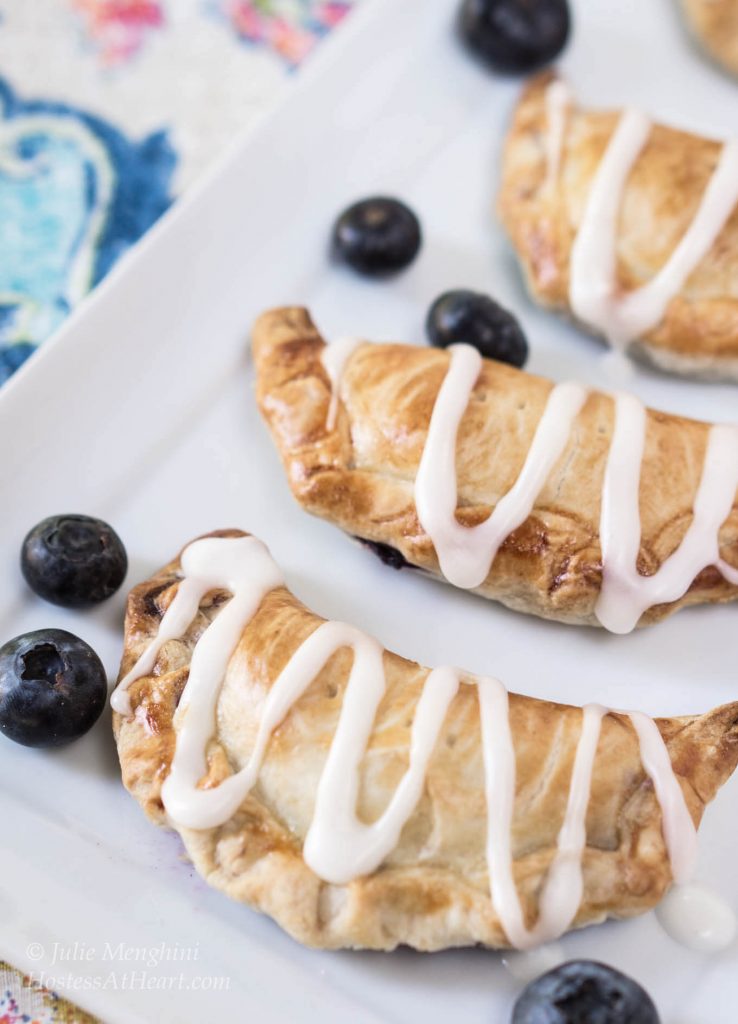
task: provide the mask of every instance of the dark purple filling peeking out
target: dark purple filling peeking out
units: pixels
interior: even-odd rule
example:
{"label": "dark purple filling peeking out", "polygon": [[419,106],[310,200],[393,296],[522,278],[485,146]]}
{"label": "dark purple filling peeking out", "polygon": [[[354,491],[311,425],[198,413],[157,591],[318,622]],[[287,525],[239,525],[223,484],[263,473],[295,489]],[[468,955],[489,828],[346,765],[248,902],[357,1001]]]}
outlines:
{"label": "dark purple filling peeking out", "polygon": [[407,567],[413,567],[397,549],[389,545],[379,542],[372,541],[361,537],[355,537],[359,542],[370,550],[386,565],[397,570]]}

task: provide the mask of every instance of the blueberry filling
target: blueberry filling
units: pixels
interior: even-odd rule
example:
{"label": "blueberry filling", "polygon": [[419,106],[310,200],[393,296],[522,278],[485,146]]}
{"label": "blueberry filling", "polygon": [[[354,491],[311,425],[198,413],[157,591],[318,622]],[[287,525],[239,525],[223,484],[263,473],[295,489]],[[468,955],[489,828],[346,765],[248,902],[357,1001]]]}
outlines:
{"label": "blueberry filling", "polygon": [[407,561],[400,551],[389,545],[359,537],[355,537],[361,544],[370,550],[386,565],[396,570],[406,567],[413,568],[412,564]]}

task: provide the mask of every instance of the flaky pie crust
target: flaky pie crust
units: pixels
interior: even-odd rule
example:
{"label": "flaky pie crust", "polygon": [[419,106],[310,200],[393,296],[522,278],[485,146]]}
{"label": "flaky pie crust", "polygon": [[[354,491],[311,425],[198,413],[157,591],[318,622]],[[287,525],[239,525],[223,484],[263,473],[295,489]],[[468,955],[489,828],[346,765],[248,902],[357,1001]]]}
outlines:
{"label": "flaky pie crust", "polygon": [[[326,344],[304,308],[287,306],[260,316],[253,330],[253,351],[257,372],[257,401],[280,453],[293,495],[306,510],[338,525],[349,534],[396,548],[409,563],[438,576],[440,572],[435,549],[417,519],[412,490],[435,400],[448,367],[449,355],[445,350],[396,344],[362,344],[348,360],[340,385],[340,403],[334,429],[326,428],[332,386],[320,358]],[[505,540],[479,593],[518,610],[569,623],[598,625],[594,612],[602,577],[599,525],[602,483],[613,427],[613,398],[593,391],[579,415],[567,447],[543,489],[528,520]],[[461,425],[457,442],[458,520],[471,526],[483,521],[518,477],[552,386],[552,382],[486,359]],[[678,547],[691,522],[693,500],[700,480],[709,427],[702,423],[653,411],[649,413],[641,483],[642,541],[638,569],[648,576]],[[652,623],[685,605],[736,600],[738,591],[712,566],[701,572],[680,601],[648,610],[640,624]],[[738,567],[738,494],[736,504],[721,531],[721,555],[728,563]]]}
{"label": "flaky pie crust", "polygon": [[[547,180],[546,141],[548,128],[545,95],[554,75],[546,73],[533,79],[521,94],[505,143],[497,210],[520,261],[531,294],[542,305],[571,315],[569,300],[569,265],[572,246],[582,219],[592,181],[618,121],[621,111],[592,111],[570,104],[558,177],[552,188]],[[650,137],[630,173],[623,193],[617,238],[617,285],[626,292],[649,281],[669,258],[694,217],[721,151],[722,143],[654,123]],[[663,321],[635,343],[634,349],[668,371],[738,380],[738,211],[736,207],[707,255],[697,265],[682,290],[669,302]]]}
{"label": "flaky pie crust", "polygon": [[738,0],[680,0],[688,24],[697,40],[706,52],[730,73],[738,77]]}
{"label": "flaky pie crust", "polygon": [[[269,915],[301,943],[324,948],[355,947],[389,950],[403,943],[425,951],[478,943],[500,948],[508,942],[491,903],[485,855],[486,808],[476,687],[462,684],[441,730],[419,804],[403,830],[398,846],[376,872],[341,886],[324,883],[304,864],[302,846],[312,813],[317,783],[334,733],[351,662],[351,652],[341,649],[331,658],[274,733],[257,784],[232,819],[220,827],[203,830],[177,829],[197,871],[215,888]],[[628,718],[612,714],[605,718],[594,769],[584,859],[584,896],[574,926],[642,913],[658,903],[671,880],[657,799],[641,764],[637,737]],[[564,815],[582,710],[511,694],[510,717],[516,754],[517,786],[512,835],[515,879],[529,926],[535,922],[540,890]],[[269,593],[244,631],[228,666],[217,709],[217,728],[208,748],[209,771],[201,785],[213,786],[248,761],[265,696],[292,654],[323,620],[303,606],[284,586]],[[155,823],[176,828],[162,809],[161,787],[170,767],[175,741],[173,715],[187,679],[193,646],[229,595],[218,591],[207,596],[187,634],[164,644],[152,673],[131,685],[132,717],[113,716],[124,784]],[[385,807],[407,765],[410,724],[428,670],[389,652],[384,653],[387,688],[363,764],[358,809],[361,820],[373,821]],[[657,719],[695,824],[738,760],[738,703],[701,716]],[[128,671],[154,636],[181,578],[178,558],[133,590],[128,599],[121,676]]]}

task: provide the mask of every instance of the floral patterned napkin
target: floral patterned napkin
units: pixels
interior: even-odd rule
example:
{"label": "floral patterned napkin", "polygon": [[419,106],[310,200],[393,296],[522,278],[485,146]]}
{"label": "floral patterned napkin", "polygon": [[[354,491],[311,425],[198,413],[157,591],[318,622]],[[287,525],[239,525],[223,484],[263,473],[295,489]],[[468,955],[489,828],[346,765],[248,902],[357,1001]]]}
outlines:
{"label": "floral patterned napkin", "polygon": [[0,385],[59,325],[69,312],[238,132],[273,100],[288,75],[308,56],[320,39],[345,16],[355,0],[0,0]]}
{"label": "floral patterned napkin", "polygon": [[0,960],[0,1024],[97,1024],[96,1019],[48,990],[29,986],[21,973]]}
{"label": "floral patterned napkin", "polygon": [[[0,385],[5,382],[183,190],[216,158],[232,137],[270,104],[287,78],[357,0],[0,0]],[[28,986],[22,974],[0,960],[0,1024],[94,1024],[94,1019],[52,992]]]}

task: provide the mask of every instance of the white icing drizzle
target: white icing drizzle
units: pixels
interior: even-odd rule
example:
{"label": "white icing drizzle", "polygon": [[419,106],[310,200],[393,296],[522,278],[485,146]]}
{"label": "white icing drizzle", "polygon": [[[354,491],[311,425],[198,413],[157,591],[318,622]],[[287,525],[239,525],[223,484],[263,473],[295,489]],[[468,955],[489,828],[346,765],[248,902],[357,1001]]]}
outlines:
{"label": "white icing drizzle", "polygon": [[434,407],[415,483],[415,503],[419,521],[433,541],[443,574],[451,583],[464,588],[478,587],[484,582],[500,547],[506,537],[527,519],[544,484],[567,444],[573,423],[587,397],[587,389],[579,384],[567,383],[556,386],[551,393],[522,470],[511,490],[501,498],[488,519],[474,527],[466,527],[456,520],[457,493],[456,476],[456,442],[459,426],[482,366],[481,356],[474,347],[464,344],[449,346],[451,361]]}
{"label": "white icing drizzle", "polygon": [[[439,667],[428,675],[415,712],[411,733],[409,766],[381,817],[370,825],[359,823],[355,810],[359,787],[359,767],[370,737],[377,708],[386,688],[381,647],[373,640],[369,641],[376,649],[373,658],[362,659],[361,651],[368,638],[351,627],[340,625],[339,635],[331,636],[325,648],[324,661],[339,647],[346,646],[353,635],[354,662],[336,732],[318,787],[313,820],[306,836],[303,853],[305,861],[319,877],[335,884],[343,884],[375,870],[398,843],[402,829],[416,807],[424,789],[427,767],[449,706],[459,687],[459,672],[451,667]],[[304,672],[300,650],[293,656],[299,672]],[[328,623],[317,630],[330,629],[340,624]]]}
{"label": "white icing drizzle", "polygon": [[161,620],[156,638],[148,646],[132,668],[119,683],[111,696],[111,706],[115,712],[125,715],[131,715],[131,707],[128,689],[135,680],[152,672],[161,649],[166,642],[181,637],[197,613],[201,600],[207,592],[207,585],[198,579],[186,577],[180,583],[176,594]]}
{"label": "white icing drizzle", "polygon": [[697,855],[697,833],[685,801],[681,787],[672,769],[669,755],[660,732],[654,721],[643,712],[627,712],[639,740],[641,758],[644,769],[652,781],[657,799],[662,809],[664,841],[668,852],[674,881],[678,884],[684,884],[690,880],[694,872]]}
{"label": "white icing drizzle", "polygon": [[331,431],[335,428],[340,394],[340,383],[346,363],[357,347],[363,343],[361,339],[354,337],[341,337],[323,348],[321,352],[321,361],[331,382],[331,397],[326,422],[326,430]]}
{"label": "white icing drizzle", "polygon": [[[223,681],[243,633],[267,593],[282,584],[282,576],[263,544],[251,537],[202,539],[186,547],[181,560],[184,577],[155,638],[112,696],[115,709],[130,712],[127,689],[134,680],[154,671],[157,655],[166,640],[185,633],[198,612],[196,599],[215,589],[228,589],[232,596],[203,632],[193,650],[188,679],[174,718],[176,741],[170,773],[162,786],[162,800],[170,818],[185,828],[204,829],[220,826],[236,812],[255,783],[273,732],[337,649],[350,648],[354,654],[338,724],[318,785],[313,817],[304,842],[304,860],[322,880],[342,885],[379,867],[399,841],[401,832],[423,793],[428,765],[449,707],[463,678],[458,669],[441,666],[428,674],[415,711],[411,732],[409,765],[383,814],[369,826],[356,819],[360,767],[386,685],[381,645],[360,631],[341,622],[323,622],[296,650],[266,695],[254,746],[246,765],[214,787],[202,790],[198,785],[207,773],[207,747],[216,730],[216,708]],[[607,709],[594,704],[584,707],[565,816],[540,900],[540,916],[533,930],[526,927],[513,875],[511,828],[516,786],[514,752],[505,686],[493,678],[478,678],[478,686],[488,819],[487,854],[492,901],[510,943],[523,950],[558,937],[574,921],[583,892],[582,863],[586,840],[586,816],[601,723]],[[644,769],[651,778],[662,810],[664,836],[675,877],[686,878],[694,844],[694,827],[659,730],[649,718],[633,713],[632,719],[640,740]]]}
{"label": "white icing drizzle", "polygon": [[[693,519],[680,545],[653,576],[642,576],[636,567],[641,541],[639,494],[647,417],[645,407],[633,395],[615,395],[615,422],[603,486],[600,528],[604,583],[594,612],[603,626],[614,633],[629,633],[650,606],[680,600],[701,570],[714,564],[728,582],[738,586],[738,571],[719,557],[719,531],[732,509],[738,489],[738,427],[721,424],[710,429],[702,477],[693,508]],[[482,365],[481,356],[469,345],[450,346],[450,365],[435,402],[415,483],[415,501],[418,519],[434,545],[443,575],[456,586],[471,589],[482,585],[505,538],[528,518],[546,481],[569,442],[573,424],[590,391],[580,384],[566,383],[553,387],[519,477],[485,521],[471,528],[457,521],[456,445],[459,426],[470,399]]]}
{"label": "white icing drizzle", "polygon": [[626,109],[619,121],[592,182],[582,220],[571,250],[570,263],[570,304],[573,312],[581,320],[598,328],[614,343],[621,344],[628,339],[621,335],[621,325],[617,316],[614,281],[616,268],[615,240],[622,193],[632,166],[646,143],[652,126],[647,117],[637,110]]}
{"label": "white icing drizzle", "polygon": [[721,558],[715,563],[718,569],[726,580],[734,586],[738,586],[738,569],[731,566]]}
{"label": "white icing drizzle", "polygon": [[[595,758],[603,718],[607,712],[607,708],[594,704],[584,705],[582,713],[582,730],[576,753],[565,818],[558,837],[557,851],[540,898],[540,915],[533,937],[536,944],[548,935],[561,935],[572,922],[580,905],[583,892],[582,860],[586,844],[586,818]],[[669,761],[669,774],[673,775]]]}
{"label": "white icing drizzle", "polygon": [[512,976],[523,985],[527,984],[552,969],[564,963],[567,958],[563,945],[554,942],[539,946],[532,950],[506,952],[501,958],[502,964]]}
{"label": "white icing drizzle", "polygon": [[[652,576],[641,576],[637,565],[642,535],[639,498],[647,419],[646,407],[632,395],[616,392],[614,428],[604,477],[600,519],[603,583],[594,612],[602,625],[614,633],[632,632],[644,612],[655,605],[680,600],[700,572],[712,564],[731,585],[738,586],[738,570],[720,557],[719,530],[730,514],[738,491],[738,425],[717,425],[710,428],[701,480],[693,505],[693,519],[680,545]],[[482,367],[482,357],[474,347],[458,343],[449,347],[450,363],[435,402],[415,482],[414,495],[419,522],[434,544],[442,574],[456,586],[471,590],[483,585],[503,541],[529,517],[548,477],[566,449],[576,419],[590,392],[584,385],[568,382],[553,387],[521,472],[511,489],[501,497],[488,519],[472,528],[463,525],[456,519],[457,499],[456,451],[458,432]],[[322,361],[331,368],[335,399],[340,381],[340,367],[358,342],[342,339],[335,355],[327,345]]]}
{"label": "white icing drizzle", "polygon": [[567,84],[559,79],[554,79],[546,89],[545,98],[547,128],[544,140],[546,175],[543,187],[548,190],[554,188],[558,180],[563,150],[568,112],[571,101],[571,92]]}
{"label": "white icing drizzle", "polygon": [[479,693],[488,817],[487,856],[493,902],[508,939],[515,948],[527,950],[562,935],[572,922],[580,905],[583,891],[582,860],[586,839],[585,821],[596,749],[605,708],[589,704],[583,709],[582,732],[577,748],[565,818],[558,837],[557,849],[545,880],[539,903],[539,917],[533,930],[526,927],[522,908],[514,880],[511,835],[515,790],[515,758],[509,721],[507,690],[495,680],[479,679]]}
{"label": "white icing drizzle", "polygon": [[620,389],[632,384],[636,377],[636,370],[633,362],[623,350],[612,348],[600,357],[600,369],[611,390]]}
{"label": "white icing drizzle", "polygon": [[627,179],[651,132],[651,122],[642,112],[629,108],[623,112],[593,179],[580,226],[572,247],[570,261],[570,306],[575,315],[601,332],[613,345],[624,348],[660,323],[672,298],[681,290],[691,273],[711,248],[738,201],[738,141],[730,141],[723,146],[719,160],[705,190],[696,214],[685,233],[662,268],[643,286],[625,294],[619,294],[616,278],[616,244],[618,220]]}
{"label": "white icing drizzle", "polygon": [[715,426],[710,429],[701,480],[693,505],[693,519],[680,545],[652,576],[643,576],[638,571],[637,562],[641,541],[639,498],[641,468],[645,444],[646,409],[634,396],[617,393],[614,430],[604,478],[600,527],[603,570],[602,586],[595,613],[604,627],[615,633],[630,633],[648,607],[681,599],[697,575],[707,566],[715,564],[729,582],[738,584],[738,572],[722,560],[719,553],[719,531],[732,509],[738,489],[738,428],[733,426]]}

